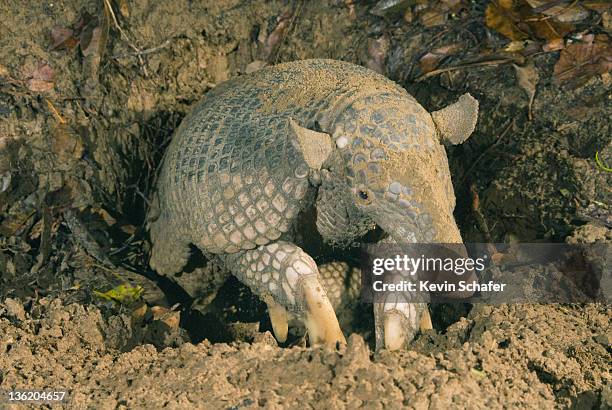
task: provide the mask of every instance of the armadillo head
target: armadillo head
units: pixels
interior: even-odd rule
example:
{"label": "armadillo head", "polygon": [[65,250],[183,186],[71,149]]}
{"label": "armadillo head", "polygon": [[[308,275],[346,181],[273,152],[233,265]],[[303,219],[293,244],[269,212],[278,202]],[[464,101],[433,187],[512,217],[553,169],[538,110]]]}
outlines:
{"label": "armadillo head", "polygon": [[320,175],[321,184],[317,201],[317,225],[323,237],[333,242],[340,242],[357,236],[376,224],[399,242],[421,242],[457,243],[463,241],[453,217],[455,201],[447,159],[443,143],[462,143],[473,131],[477,117],[478,103],[467,93],[456,103],[431,115],[410,96],[389,93],[367,96],[350,103],[339,112],[328,128],[329,133],[317,133],[316,138],[309,137],[295,124],[296,134],[302,133],[300,145],[306,159],[314,172]]}

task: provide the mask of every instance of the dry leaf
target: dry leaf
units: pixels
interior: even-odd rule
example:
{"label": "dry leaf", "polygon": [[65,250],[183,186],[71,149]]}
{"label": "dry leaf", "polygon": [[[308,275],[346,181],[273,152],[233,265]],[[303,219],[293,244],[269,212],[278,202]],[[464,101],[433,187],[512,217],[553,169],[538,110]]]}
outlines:
{"label": "dry leaf", "polygon": [[[32,228],[30,232],[30,237],[31,239],[35,239],[39,238],[42,234],[43,227],[44,223],[43,219],[39,219],[36,223]],[[51,233],[54,234],[57,232],[61,224],[62,223],[58,220],[53,220],[51,224]]]}
{"label": "dry leaf", "polygon": [[129,235],[133,235],[136,233],[137,229],[134,225],[128,224],[124,225],[121,225],[119,228],[121,231]]}
{"label": "dry leaf", "polygon": [[514,41],[526,40],[529,36],[528,33],[519,28],[518,24],[521,20],[521,17],[515,7],[514,0],[497,0],[489,3],[485,11],[485,23],[487,27],[493,29]]}
{"label": "dry leaf", "polygon": [[[53,27],[50,34],[51,43],[50,50],[71,49],[75,47],[85,38],[88,42],[91,36],[91,31],[95,25],[97,20],[92,24],[94,17],[86,11],[82,11],[77,21],[73,24],[73,28],[58,26]],[[84,34],[84,32],[89,30],[89,32]]]}
{"label": "dry leaf", "polygon": [[581,1],[581,5],[588,9],[601,13],[612,10],[612,3],[608,0],[586,0],[582,2]]}
{"label": "dry leaf", "polygon": [[159,320],[167,325],[171,328],[176,329],[179,327],[180,321],[180,312],[172,310],[162,306],[154,306],[150,309],[153,315],[153,320]]}
{"label": "dry leaf", "polygon": [[441,3],[447,8],[454,11],[459,9],[464,6],[463,1],[464,0],[441,0]]}
{"label": "dry leaf", "polygon": [[540,17],[532,19],[526,21],[528,25],[534,33],[537,38],[551,41],[550,40],[562,38],[573,30],[574,26],[570,23],[558,22]]}
{"label": "dry leaf", "polygon": [[419,17],[420,22],[426,27],[432,27],[441,25],[445,23],[447,18],[447,12],[440,10],[430,10],[421,14]]}
{"label": "dry leaf", "polygon": [[35,70],[28,75],[29,78],[26,83],[28,88],[32,91],[37,92],[44,92],[52,90],[54,86],[54,84],[52,80],[54,76],[54,70],[48,65],[44,63],[41,63],[36,70]]}
{"label": "dry leaf", "polygon": [[51,31],[50,35],[51,43],[50,50],[67,49],[71,49],[78,45],[79,41],[74,35],[74,31],[71,29],[59,26],[55,26]]}
{"label": "dry leaf", "polygon": [[567,1],[566,3],[560,3],[548,0],[526,0],[529,5],[534,9],[534,12],[541,13],[547,16],[551,17],[560,22],[567,22],[565,23],[577,22],[585,19],[589,16],[589,12],[584,9],[581,5],[576,2]]}
{"label": "dry leaf", "polygon": [[583,37],[582,42],[570,44],[561,52],[560,57],[554,68],[554,79],[557,84],[568,84],[574,88],[585,83],[590,78],[596,75],[600,75],[610,71],[612,67],[612,47],[610,44],[610,39],[605,35],[596,36],[591,34]]}
{"label": "dry leaf", "polygon": [[412,23],[413,19],[414,21],[414,16],[413,12],[411,8],[408,8],[405,12],[403,16],[403,20],[407,23]]}
{"label": "dry leaf", "polygon": [[30,77],[33,79],[45,81],[52,81],[55,73],[53,69],[48,65],[44,63],[41,63],[37,69],[33,72],[31,73]]}
{"label": "dry leaf", "polygon": [[130,16],[128,4],[128,1],[126,0],[118,0],[118,9],[122,16],[126,18]]}
{"label": "dry leaf", "polygon": [[53,89],[53,81],[51,81],[55,75],[55,71],[45,63],[41,63],[36,70],[35,70],[30,74],[30,78],[26,83],[29,90],[36,92],[42,92],[49,91]]}
{"label": "dry leaf", "polygon": [[603,28],[609,32],[612,30],[612,13],[611,11],[607,11],[603,13],[602,14],[602,24]]}
{"label": "dry leaf", "polygon": [[543,51],[548,52],[557,51],[562,49],[566,46],[563,39],[554,39],[547,42],[547,43],[542,46]]}
{"label": "dry leaf", "polygon": [[485,22],[488,27],[502,34],[513,41],[517,41],[538,38],[548,40],[562,37],[573,29],[572,24],[556,21],[543,14],[533,12],[533,10],[525,0],[497,0],[489,3],[485,11]]}
{"label": "dry leaf", "polygon": [[27,81],[27,86],[29,90],[36,92],[46,92],[52,90],[54,86],[54,83],[52,82],[41,80],[33,79],[31,79]]}
{"label": "dry leaf", "polygon": [[286,11],[280,15],[277,19],[277,25],[273,30],[267,37],[264,44],[263,51],[263,60],[267,61],[271,61],[272,58],[275,51],[284,37],[287,29],[288,29],[292,19],[293,15],[291,11]]}
{"label": "dry leaf", "polygon": [[523,89],[526,93],[529,99],[528,106],[528,116],[529,120],[532,120],[532,106],[534,99],[536,91],[536,87],[539,77],[538,73],[535,67],[531,63],[525,66],[520,66],[513,64],[515,71],[519,87]]}
{"label": "dry leaf", "polygon": [[96,214],[109,226],[111,226],[115,225],[116,221],[116,219],[111,216],[105,209],[98,207],[92,207],[90,210],[91,213]]}
{"label": "dry leaf", "polygon": [[507,52],[517,52],[522,50],[526,48],[525,47],[526,41],[512,41],[506,45],[503,50]]}
{"label": "dry leaf", "polygon": [[461,45],[456,43],[438,48],[429,52],[422,57],[419,62],[421,70],[423,74],[430,72],[437,68],[439,64],[442,60],[448,56],[455,54],[461,49]]}
{"label": "dry leaf", "polygon": [[0,65],[0,77],[10,77],[9,72],[7,68],[1,64]]}
{"label": "dry leaf", "polygon": [[380,0],[370,9],[370,13],[374,15],[382,17],[405,11],[407,8],[415,3],[415,0]]}
{"label": "dry leaf", "polygon": [[51,150],[57,155],[59,163],[67,163],[75,159],[80,159],[83,153],[84,149],[80,136],[70,127],[65,124],[58,124],[55,128],[54,137],[51,141]]}
{"label": "dry leaf", "polygon": [[0,224],[0,234],[7,237],[10,237],[16,234],[22,227],[27,226],[26,224],[29,220],[36,212],[34,211],[20,211],[20,212],[13,214],[7,216]]}
{"label": "dry leaf", "polygon": [[382,36],[377,39],[368,39],[367,45],[368,59],[366,66],[371,69],[379,73],[384,73],[385,69],[385,63],[390,44],[389,40],[386,36]]}
{"label": "dry leaf", "polygon": [[101,30],[97,23],[97,19],[95,22],[96,25],[87,25],[81,33],[79,37],[80,39],[80,44],[83,55],[87,57],[88,56],[93,55],[97,53],[100,47],[101,35]]}

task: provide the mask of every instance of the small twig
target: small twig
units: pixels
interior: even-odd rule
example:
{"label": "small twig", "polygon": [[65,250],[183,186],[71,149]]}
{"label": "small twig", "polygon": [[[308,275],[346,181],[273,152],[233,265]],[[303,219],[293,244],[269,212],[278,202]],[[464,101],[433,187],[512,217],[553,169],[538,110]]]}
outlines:
{"label": "small twig", "polygon": [[126,187],[126,189],[128,189],[133,188],[136,194],[142,198],[150,208],[151,204],[151,203],[144,193],[140,191],[139,187],[135,184],[133,184]]}
{"label": "small twig", "polygon": [[109,16],[111,17],[115,27],[120,33],[129,46],[136,52],[135,56],[136,55],[146,77],[148,77],[148,72],[145,65],[143,60],[141,54],[142,50],[136,46],[135,46],[119,24],[111,5],[109,0],[104,0],[105,9]]}
{"label": "small twig", "polygon": [[60,124],[65,124],[66,122],[50,100],[45,98],[48,108],[49,108],[57,120]]}
{"label": "small twig", "polygon": [[115,28],[119,31],[121,35],[132,49],[137,52],[140,52],[141,50],[133,44],[127,35],[124,31],[119,24],[117,19],[115,15],[109,0],[104,0],[105,8],[106,10],[109,14],[113,21]]}
{"label": "small twig", "polygon": [[515,59],[509,58],[505,59],[490,60],[481,62],[469,63],[437,69],[429,72],[420,76],[415,79],[416,82],[420,82],[428,78],[447,72],[469,68],[484,66],[492,66],[510,63],[515,61]]}
{"label": "small twig", "polygon": [[109,256],[113,256],[119,253],[128,248],[131,244],[135,237],[135,234],[132,234],[127,240],[123,242],[122,246],[119,247],[114,250],[110,251],[108,254]]}
{"label": "small twig", "polygon": [[118,59],[116,58],[121,58],[131,56],[138,56],[151,54],[165,48],[171,44],[170,40],[169,39],[164,42],[158,46],[151,48],[139,51],[136,51],[132,53],[126,53],[118,55],[114,55],[113,58]]}

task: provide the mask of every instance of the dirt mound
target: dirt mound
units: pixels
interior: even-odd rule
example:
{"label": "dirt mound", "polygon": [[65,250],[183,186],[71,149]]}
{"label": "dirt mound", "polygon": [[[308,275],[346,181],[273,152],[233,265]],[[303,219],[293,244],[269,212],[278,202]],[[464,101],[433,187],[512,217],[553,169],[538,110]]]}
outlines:
{"label": "dirt mound", "polygon": [[352,335],[345,350],[335,351],[297,347],[279,349],[271,333],[258,333],[254,343],[212,344],[206,341],[197,345],[186,343],[174,348],[146,344],[137,336],[143,333],[123,315],[105,316],[97,307],[74,304],[64,306],[58,299],[35,302],[26,309],[16,300],[6,300],[0,307],[1,359],[2,388],[68,389],[73,407],[119,408],[158,408],[168,405],[178,407],[235,408],[258,406],[297,408],[307,403],[314,408],[373,406],[432,408],[466,407],[472,408],[530,407],[547,408],[575,406],[579,408],[602,408],[612,403],[608,369],[610,361],[610,308],[598,305],[584,307],[562,306],[476,306],[468,316],[448,328],[444,334],[430,333],[421,335],[414,343],[413,351],[372,353],[359,335]]}

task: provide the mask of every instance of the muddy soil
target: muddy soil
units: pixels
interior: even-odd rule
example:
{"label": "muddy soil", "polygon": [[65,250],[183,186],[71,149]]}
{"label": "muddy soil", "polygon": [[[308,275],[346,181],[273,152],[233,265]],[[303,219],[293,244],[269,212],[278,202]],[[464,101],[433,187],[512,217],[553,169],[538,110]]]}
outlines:
{"label": "muddy soil", "polygon": [[[610,90],[612,82],[609,72],[594,74],[578,84],[559,84],[552,74],[561,52],[537,52],[521,58],[504,50],[509,42],[483,24],[487,2],[422,2],[381,17],[369,13],[376,2],[342,1],[91,1],[33,1],[26,6],[0,1],[0,301],[0,389],[69,389],[71,408],[159,408],[342,407],[487,408],[608,408],[612,406],[610,305],[604,305],[433,306],[434,330],[419,335],[406,352],[372,352],[371,317],[362,309],[346,350],[329,351],[304,347],[298,333],[282,348],[273,339],[264,306],[245,288],[231,278],[213,301],[201,299],[203,259],[196,254],[180,277],[162,278],[147,268],[149,246],[144,219],[159,162],[176,126],[200,97],[219,83],[269,64],[313,57],[342,59],[374,68],[406,87],[427,110],[437,110],[468,91],[480,101],[480,115],[475,133],[464,145],[448,148],[457,202],[456,216],[465,242],[611,242],[610,181],[612,175],[596,165],[595,154],[611,165]],[[575,26],[575,30],[610,35],[610,11],[590,11],[591,17]],[[460,47],[441,62],[442,72],[425,71],[422,59],[428,52],[452,44]],[[539,74],[533,105],[517,80],[517,71],[531,65]],[[145,288],[138,298],[110,292],[125,283]],[[461,7],[443,13],[436,6],[453,3]],[[479,57],[481,64],[465,64]]]}

